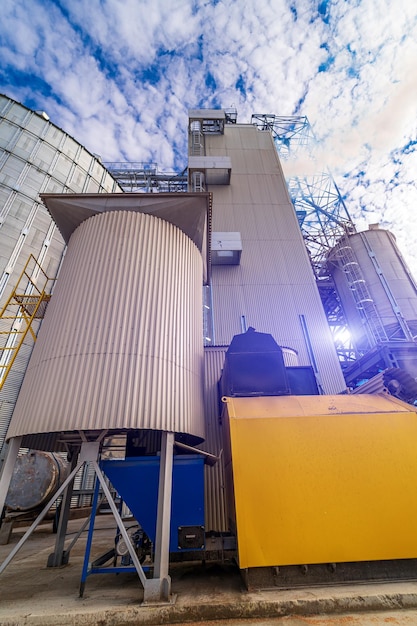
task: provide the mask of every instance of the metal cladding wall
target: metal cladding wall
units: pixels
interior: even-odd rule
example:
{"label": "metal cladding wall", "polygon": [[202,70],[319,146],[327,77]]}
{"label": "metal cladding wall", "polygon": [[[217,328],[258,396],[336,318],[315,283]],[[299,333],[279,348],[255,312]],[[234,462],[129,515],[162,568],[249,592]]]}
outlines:
{"label": "metal cladding wall", "polygon": [[96,215],[81,223],[71,236],[59,278],[30,361],[7,436],[64,431],[142,428],[182,433],[188,441],[195,443],[204,438],[202,369],[203,365],[202,316],[202,259],[198,248],[179,228],[154,216],[127,211],[115,211]]}
{"label": "metal cladding wall", "polygon": [[213,530],[218,532],[227,531],[228,527],[226,513],[224,465],[222,451],[224,446],[220,416],[221,411],[218,384],[224,364],[227,347],[206,347],[204,351],[205,363],[205,404],[206,426],[206,439],[202,447],[206,451],[220,457],[218,462],[213,466],[205,465],[205,513],[206,519],[205,524],[207,532]]}
{"label": "metal cladding wall", "polygon": [[[31,253],[36,258],[48,276],[54,278],[58,270],[65,244],[53,221],[39,198],[41,192],[113,192],[122,191],[116,182],[99,160],[71,137],[44,117],[5,96],[0,95],[0,308],[4,305],[16,283]],[[28,339],[28,344],[21,349],[0,395],[0,450],[32,349],[33,341]]]}
{"label": "metal cladding wall", "polygon": [[289,346],[297,352],[300,365],[314,365],[325,394],[339,392],[346,387],[295,212],[290,200],[282,170],[270,132],[259,131],[253,125],[225,124],[224,135],[205,135],[206,155],[230,156],[232,168],[230,184],[208,187],[213,194],[213,232],[240,232],[242,243],[240,265],[217,265],[212,267],[212,289],[214,340],[217,345],[228,345],[234,335],[242,331],[242,315],[247,326],[252,326],[259,332],[270,333],[279,345]]}
{"label": "metal cladding wall", "polygon": [[[403,338],[410,340],[417,335],[417,288],[416,283],[397,246],[393,234],[386,230],[378,228],[373,228],[369,230],[349,236],[348,240],[354,256],[360,267],[361,273],[380,319],[385,329],[388,339],[397,340]],[[364,326],[345,273],[337,259],[339,255],[337,246],[330,256],[328,265],[335,282],[354,341],[359,347],[366,346],[367,341]],[[411,332],[410,337],[405,337],[401,329],[401,318],[405,321]]]}

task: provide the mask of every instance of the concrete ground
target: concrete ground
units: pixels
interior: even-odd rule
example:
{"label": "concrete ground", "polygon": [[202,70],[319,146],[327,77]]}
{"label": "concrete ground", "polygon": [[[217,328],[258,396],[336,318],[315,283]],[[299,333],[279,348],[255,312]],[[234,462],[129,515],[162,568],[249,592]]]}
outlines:
{"label": "concrete ground", "polygon": [[[350,585],[332,587],[246,592],[238,570],[232,563],[207,563],[205,567],[200,563],[174,564],[171,569],[173,598],[171,604],[142,606],[142,591],[136,574],[91,575],[87,579],[84,597],[80,599],[78,594],[85,544],[85,532],[72,549],[69,565],[61,568],[46,568],[47,557],[53,550],[55,538],[49,525],[40,527],[22,548],[0,578],[0,625],[4,626],[119,625],[141,624],[151,626],[173,623],[228,626],[240,624],[266,626],[278,624],[285,626],[344,624],[351,626],[389,623],[394,624],[417,624],[417,582]],[[114,538],[114,523],[110,514],[96,518],[99,528],[95,531],[91,559],[95,558],[112,547]],[[0,563],[4,560],[25,530],[20,528],[13,531],[11,542],[0,547]],[[70,520],[68,543],[81,525],[82,520]]]}

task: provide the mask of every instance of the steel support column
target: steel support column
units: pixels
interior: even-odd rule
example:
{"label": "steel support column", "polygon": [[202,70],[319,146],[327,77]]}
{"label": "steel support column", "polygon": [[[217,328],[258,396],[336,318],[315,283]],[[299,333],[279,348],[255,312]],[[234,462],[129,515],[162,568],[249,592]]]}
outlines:
{"label": "steel support column", "polygon": [[[48,556],[47,567],[59,567],[68,563],[69,557],[69,553],[64,550],[67,529],[70,512],[71,501],[75,477],[75,474],[73,478],[67,486],[63,494],[63,498],[61,503],[57,531],[57,535],[55,545],[55,551]],[[74,452],[72,459],[71,470],[71,474],[77,465],[78,454]]]}
{"label": "steel support column", "polygon": [[174,432],[163,432],[161,450],[159,482],[157,519],[155,549],[154,570],[154,577],[145,588],[144,602],[161,601],[168,601],[170,596],[171,586],[171,580],[169,574],[169,553],[171,514],[172,478],[173,464]]}

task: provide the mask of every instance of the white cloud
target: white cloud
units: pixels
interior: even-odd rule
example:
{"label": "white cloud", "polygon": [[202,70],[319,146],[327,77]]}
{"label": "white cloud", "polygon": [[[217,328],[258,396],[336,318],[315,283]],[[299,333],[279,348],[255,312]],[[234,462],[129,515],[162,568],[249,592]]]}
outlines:
{"label": "white cloud", "polygon": [[348,208],[360,224],[383,219],[403,243],[417,276],[417,260],[413,251],[416,232],[412,217],[416,201],[414,178],[417,160],[413,149],[402,155],[403,146],[416,139],[417,81],[414,69],[417,52],[417,14],[412,2],[405,0],[328,1],[325,15],[318,13],[319,3],[306,0],[104,0],[3,0],[0,48],[3,69],[0,73],[4,92],[34,108],[46,110],[53,121],[105,160],[157,161],[161,169],[182,168],[186,161],[186,109],[201,106],[236,106],[241,122],[249,122],[252,113],[299,114],[307,115],[321,144],[320,161],[330,167],[342,192],[347,194]]}

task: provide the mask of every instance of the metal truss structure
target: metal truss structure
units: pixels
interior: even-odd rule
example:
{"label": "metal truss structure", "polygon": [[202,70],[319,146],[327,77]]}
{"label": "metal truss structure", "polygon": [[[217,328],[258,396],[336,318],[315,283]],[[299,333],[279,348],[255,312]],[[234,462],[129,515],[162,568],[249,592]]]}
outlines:
{"label": "metal truss structure", "polygon": [[170,172],[159,172],[158,167],[156,163],[129,162],[103,163],[125,192],[161,193],[164,192],[183,192],[187,191],[187,174],[185,169],[182,173]]}
{"label": "metal truss structure", "polygon": [[[325,262],[329,251],[334,247],[339,239],[347,233],[355,233],[355,228],[341,194],[329,171],[316,172],[312,175],[290,175],[287,179],[288,189],[296,211],[310,257],[315,274],[318,279],[323,276]],[[312,129],[306,116],[278,116],[270,114],[253,114],[251,122],[261,130],[267,130],[271,132],[280,158],[283,162],[295,162],[298,158],[311,159],[311,163],[314,167],[314,153],[316,144]]]}

